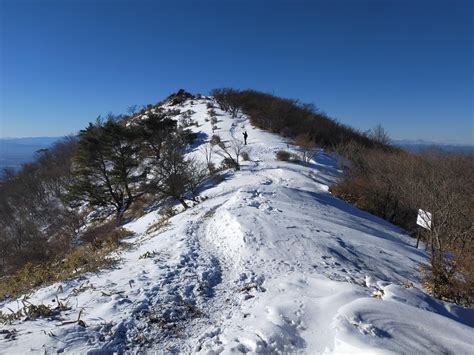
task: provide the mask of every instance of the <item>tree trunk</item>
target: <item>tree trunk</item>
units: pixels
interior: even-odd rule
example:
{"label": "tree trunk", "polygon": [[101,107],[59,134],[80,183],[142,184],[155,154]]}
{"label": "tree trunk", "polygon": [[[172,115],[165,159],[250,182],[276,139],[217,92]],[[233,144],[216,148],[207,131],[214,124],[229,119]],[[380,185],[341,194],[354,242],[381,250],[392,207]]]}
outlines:
{"label": "tree trunk", "polygon": [[185,209],[188,209],[189,207],[186,203],[184,199],[182,198],[180,199],[179,200],[179,201]]}

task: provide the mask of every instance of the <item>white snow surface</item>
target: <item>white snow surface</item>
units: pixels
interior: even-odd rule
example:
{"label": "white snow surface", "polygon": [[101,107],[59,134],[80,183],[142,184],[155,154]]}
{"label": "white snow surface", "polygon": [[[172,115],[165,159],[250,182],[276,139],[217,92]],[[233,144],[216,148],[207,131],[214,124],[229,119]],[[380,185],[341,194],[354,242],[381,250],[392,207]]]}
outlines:
{"label": "white snow surface", "polygon": [[[419,265],[428,260],[425,251],[414,248],[415,242],[399,228],[360,210],[332,196],[328,189],[341,173],[334,157],[322,150],[315,154],[309,166],[275,160],[275,153],[282,148],[296,153],[298,149],[282,138],[253,127],[243,114],[234,119],[218,108],[218,133],[225,142],[241,138],[244,130],[250,134],[246,148],[251,161],[243,162],[241,172],[225,172],[225,180],[217,185],[206,183],[202,190],[203,201],[171,218],[169,225],[154,233],[147,233],[148,227],[160,218],[160,210],[155,210],[125,225],[136,234],[127,240],[131,248],[120,252],[121,261],[116,268],[45,287],[29,295],[28,302],[55,307],[56,297],[72,307],[55,318],[17,321],[0,327],[0,354],[46,353],[131,353],[146,351],[214,354],[225,353],[296,353],[309,354],[352,353],[375,354],[395,353],[414,354],[473,354],[474,311],[431,298],[420,285]],[[187,101],[180,109],[197,111],[192,118],[198,122],[198,141],[190,150],[190,155],[203,159],[200,145],[205,144],[213,134],[206,107],[209,98]],[[0,303],[0,310],[6,313],[17,310],[24,305],[18,299]],[[80,313],[85,326],[67,323],[77,319]],[[139,258],[147,252],[149,257]]]}

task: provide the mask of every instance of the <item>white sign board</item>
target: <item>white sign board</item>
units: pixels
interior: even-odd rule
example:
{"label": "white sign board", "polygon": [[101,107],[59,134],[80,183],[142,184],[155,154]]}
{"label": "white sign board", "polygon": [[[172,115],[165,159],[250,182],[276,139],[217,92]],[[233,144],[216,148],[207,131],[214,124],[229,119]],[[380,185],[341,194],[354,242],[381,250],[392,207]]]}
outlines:
{"label": "white sign board", "polygon": [[418,212],[417,221],[417,225],[418,225],[426,229],[431,230],[432,224],[432,214],[429,212],[419,209]]}

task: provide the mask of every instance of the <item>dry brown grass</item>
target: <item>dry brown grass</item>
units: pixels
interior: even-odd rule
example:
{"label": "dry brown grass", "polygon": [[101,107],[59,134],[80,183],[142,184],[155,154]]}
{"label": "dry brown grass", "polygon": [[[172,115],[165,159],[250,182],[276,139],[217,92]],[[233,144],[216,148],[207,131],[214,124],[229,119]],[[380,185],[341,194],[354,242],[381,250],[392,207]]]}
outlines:
{"label": "dry brown grass", "polygon": [[132,204],[129,209],[125,212],[124,217],[126,219],[131,217],[132,218],[137,218],[141,217],[146,213],[145,210],[148,204],[152,202],[152,196],[143,195]]}
{"label": "dry brown grass", "polygon": [[82,274],[90,272],[97,272],[103,269],[110,268],[117,264],[118,259],[109,255],[122,245],[119,241],[131,233],[121,228],[116,228],[110,233],[97,239],[94,243],[88,243],[78,247],[65,254],[64,256],[55,260],[34,265],[30,263],[27,264],[16,273],[12,275],[0,279],[0,300],[8,298],[14,298],[30,292],[39,287],[42,287],[55,282],[76,278]]}
{"label": "dry brown grass", "polygon": [[290,161],[294,158],[293,154],[287,151],[283,150],[279,150],[276,154],[276,159],[279,161]]}
{"label": "dry brown grass", "polygon": [[150,234],[158,231],[170,225],[169,220],[169,219],[176,214],[176,212],[173,208],[169,207],[170,208],[164,208],[161,212],[160,219],[159,217],[158,221],[149,226],[147,230],[147,234]]}

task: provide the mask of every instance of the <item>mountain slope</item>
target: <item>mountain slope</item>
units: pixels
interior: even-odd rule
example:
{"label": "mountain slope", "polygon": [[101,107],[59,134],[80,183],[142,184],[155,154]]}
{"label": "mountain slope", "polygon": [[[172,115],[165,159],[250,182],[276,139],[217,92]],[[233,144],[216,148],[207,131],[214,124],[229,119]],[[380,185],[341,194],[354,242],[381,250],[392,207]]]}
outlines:
{"label": "mountain slope", "polygon": [[[29,296],[28,303],[56,305],[56,296],[71,308],[52,318],[18,322],[0,328],[0,353],[53,352],[92,352],[154,350],[185,352],[274,352],[301,351],[308,354],[356,352],[371,353],[470,353],[473,335],[474,312],[433,299],[424,292],[420,284],[418,267],[426,258],[424,251],[413,248],[414,242],[398,228],[333,197],[327,188],[340,175],[335,159],[322,150],[317,152],[309,166],[276,161],[275,154],[280,149],[298,151],[278,136],[253,128],[244,116],[233,118],[217,109],[217,132],[226,143],[241,138],[245,129],[249,134],[249,144],[245,147],[251,161],[243,162],[241,172],[226,172],[224,181],[216,185],[209,181],[201,190],[202,202],[170,219],[168,225],[156,232],[146,232],[160,217],[160,211],[153,211],[124,226],[136,234],[127,240],[131,248],[120,253],[123,262],[115,269],[43,288]],[[198,141],[188,154],[204,160],[201,147],[213,134],[206,106],[209,99],[186,100],[179,109],[195,111],[191,118],[197,122]],[[21,302],[11,301],[0,304],[0,310],[7,313],[23,306]],[[217,163],[222,159],[215,154],[214,158]]]}

